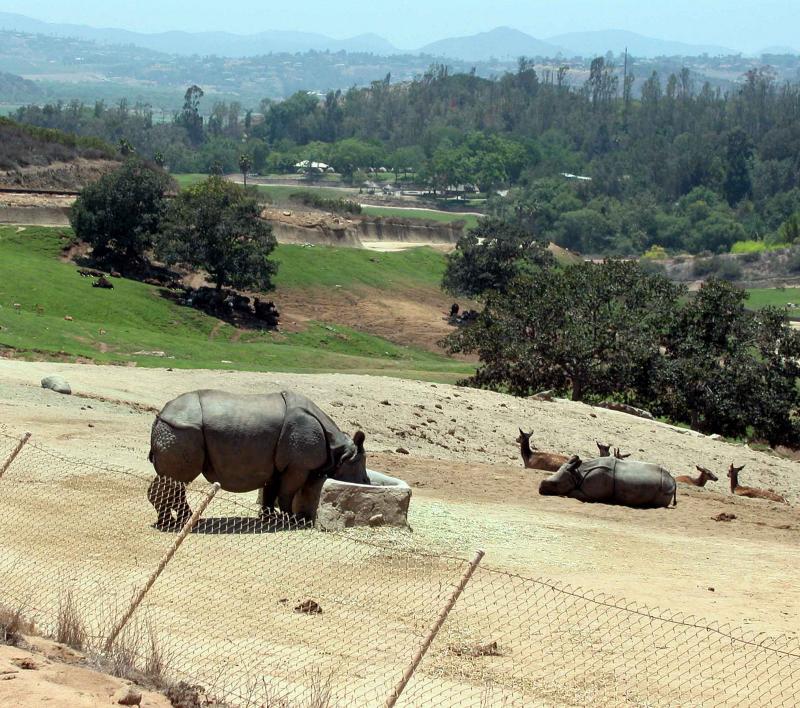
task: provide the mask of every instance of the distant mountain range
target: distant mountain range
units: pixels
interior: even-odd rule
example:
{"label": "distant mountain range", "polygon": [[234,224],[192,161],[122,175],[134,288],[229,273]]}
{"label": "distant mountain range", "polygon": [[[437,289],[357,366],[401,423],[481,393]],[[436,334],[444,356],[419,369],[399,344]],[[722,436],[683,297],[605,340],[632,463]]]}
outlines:
{"label": "distant mountain range", "polygon": [[566,55],[591,56],[601,56],[610,50],[615,54],[621,53],[627,48],[630,54],[643,58],[651,58],[661,56],[699,56],[706,54],[713,56],[735,55],[739,53],[732,49],[713,45],[697,45],[648,37],[633,32],[618,30],[605,30],[601,31],[577,32],[560,35],[548,38],[548,42],[565,48]]}
{"label": "distant mountain range", "polygon": [[422,47],[419,52],[435,56],[456,58],[471,61],[486,61],[492,59],[506,60],[518,58],[522,56],[530,57],[541,56],[554,57],[565,52],[564,48],[549,42],[540,40],[518,30],[507,27],[499,27],[489,31],[470,36],[449,38],[437,41]]}
{"label": "distant mountain range", "polygon": [[382,55],[396,54],[400,51],[387,40],[374,34],[363,34],[347,39],[334,39],[321,34],[285,31],[268,31],[250,35],[240,35],[223,32],[207,32],[193,33],[178,31],[148,34],[113,28],[98,28],[82,25],[48,23],[17,14],[0,12],[0,29],[38,34],[53,35],[93,41],[105,44],[132,45],[170,54],[189,55],[213,55],[233,57],[255,56],[271,53],[294,53],[312,50],[329,51],[363,52]]}
{"label": "distant mountain range", "polygon": [[302,53],[310,50],[372,54],[386,56],[401,54],[423,54],[466,61],[508,60],[520,57],[590,57],[603,55],[610,51],[617,55],[627,49],[632,55],[644,58],[667,56],[731,55],[738,53],[731,49],[713,45],[698,45],[653,38],[626,31],[614,30],[569,33],[541,40],[514,28],[502,27],[470,36],[443,39],[413,50],[401,50],[384,38],[374,34],[364,34],[345,39],[335,39],[321,34],[285,31],[268,31],[250,35],[240,35],[223,32],[205,32],[193,33],[177,31],[148,34],[119,29],[96,28],[83,25],[48,23],[17,14],[0,12],[0,29],[89,40],[105,44],[130,45],[171,54],[186,55],[214,55],[226,57],[256,56],[272,53]]}

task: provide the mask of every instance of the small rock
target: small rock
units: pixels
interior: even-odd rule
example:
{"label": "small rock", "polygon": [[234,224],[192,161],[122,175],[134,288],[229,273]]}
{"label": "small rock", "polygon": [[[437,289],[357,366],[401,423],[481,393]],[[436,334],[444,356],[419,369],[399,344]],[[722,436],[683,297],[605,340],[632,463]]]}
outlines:
{"label": "small rock", "polygon": [[322,609],[320,605],[314,600],[308,599],[294,608],[294,612],[309,614],[322,614]]}
{"label": "small rock", "polygon": [[90,423],[88,425],[89,428],[94,428],[95,426],[94,424]]}
{"label": "small rock", "polygon": [[714,520],[718,522],[729,522],[737,518],[735,514],[731,514],[723,512],[712,518]]}
{"label": "small rock", "polygon": [[715,592],[715,588],[713,587],[708,587],[708,591],[713,592]]}
{"label": "small rock", "polygon": [[141,705],[142,699],[142,692],[133,686],[127,685],[121,687],[114,695],[112,700],[119,705],[130,706],[137,706]]}
{"label": "small rock", "polygon": [[718,441],[723,441],[724,439],[725,438],[721,435],[717,434],[713,434],[709,436],[710,441],[711,440]]}
{"label": "small rock", "polygon": [[66,380],[59,376],[49,376],[41,379],[41,386],[46,389],[52,390],[58,393],[69,395],[72,393],[70,385]]}
{"label": "small rock", "polygon": [[408,450],[402,447],[400,447],[396,449],[397,453],[405,455],[409,455],[410,453]]}
{"label": "small rock", "polygon": [[69,321],[73,321],[73,317],[68,315],[67,314],[64,318],[64,320]]}
{"label": "small rock", "polygon": [[435,404],[435,408],[442,410],[443,408],[441,404]]}
{"label": "small rock", "polygon": [[590,417],[595,418],[597,418],[597,415],[594,413],[589,413]]}
{"label": "small rock", "polygon": [[389,401],[387,400],[383,400],[382,402],[381,400],[381,405],[389,406],[391,405]]}
{"label": "small rock", "polygon": [[380,513],[370,517],[369,522],[370,527],[377,527],[383,525],[384,521],[384,516]]}

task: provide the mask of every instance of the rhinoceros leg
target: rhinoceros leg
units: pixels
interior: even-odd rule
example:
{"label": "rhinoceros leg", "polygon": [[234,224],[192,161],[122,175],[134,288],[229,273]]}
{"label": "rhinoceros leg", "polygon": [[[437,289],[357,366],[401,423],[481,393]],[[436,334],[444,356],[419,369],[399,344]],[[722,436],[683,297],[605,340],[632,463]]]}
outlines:
{"label": "rhinoceros leg", "polygon": [[[274,473],[267,484],[260,491],[261,512],[262,516],[267,516],[274,512],[276,503],[280,488],[280,479],[279,475]],[[280,509],[285,513],[291,513],[291,510],[284,509]]]}
{"label": "rhinoceros leg", "polygon": [[[275,465],[280,482],[278,497],[281,509],[285,513],[293,513],[293,503],[295,496],[307,483],[312,472],[324,467],[328,460],[329,454],[327,438],[320,422],[313,416],[301,409],[287,409],[286,417],[276,450]],[[313,518],[315,510],[309,516]]]}

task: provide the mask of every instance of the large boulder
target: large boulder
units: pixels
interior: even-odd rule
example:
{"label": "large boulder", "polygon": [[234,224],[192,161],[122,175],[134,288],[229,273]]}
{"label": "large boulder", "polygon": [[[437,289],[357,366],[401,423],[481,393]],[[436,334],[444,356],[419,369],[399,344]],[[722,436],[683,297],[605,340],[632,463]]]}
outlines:
{"label": "large boulder", "polygon": [[336,531],[355,526],[374,526],[381,525],[404,528],[408,527],[407,515],[411,497],[411,488],[403,481],[368,469],[371,485],[359,485],[328,479],[323,486],[317,510],[315,527],[324,531]]}
{"label": "large boulder", "polygon": [[46,377],[41,380],[41,386],[46,389],[49,389],[61,394],[70,395],[72,394],[71,388],[68,382],[60,376],[55,375]]}

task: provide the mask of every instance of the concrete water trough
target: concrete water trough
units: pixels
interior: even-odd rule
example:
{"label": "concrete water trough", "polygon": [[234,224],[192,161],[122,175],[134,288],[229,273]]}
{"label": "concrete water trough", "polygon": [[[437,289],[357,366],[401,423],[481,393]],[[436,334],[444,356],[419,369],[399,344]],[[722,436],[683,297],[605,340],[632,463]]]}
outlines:
{"label": "concrete water trough", "polygon": [[412,491],[409,485],[401,480],[373,470],[366,470],[372,485],[362,485],[338,481],[331,479],[326,480],[322,488],[317,509],[315,527],[324,531],[335,531],[358,526],[386,526],[408,528],[407,516]]}

